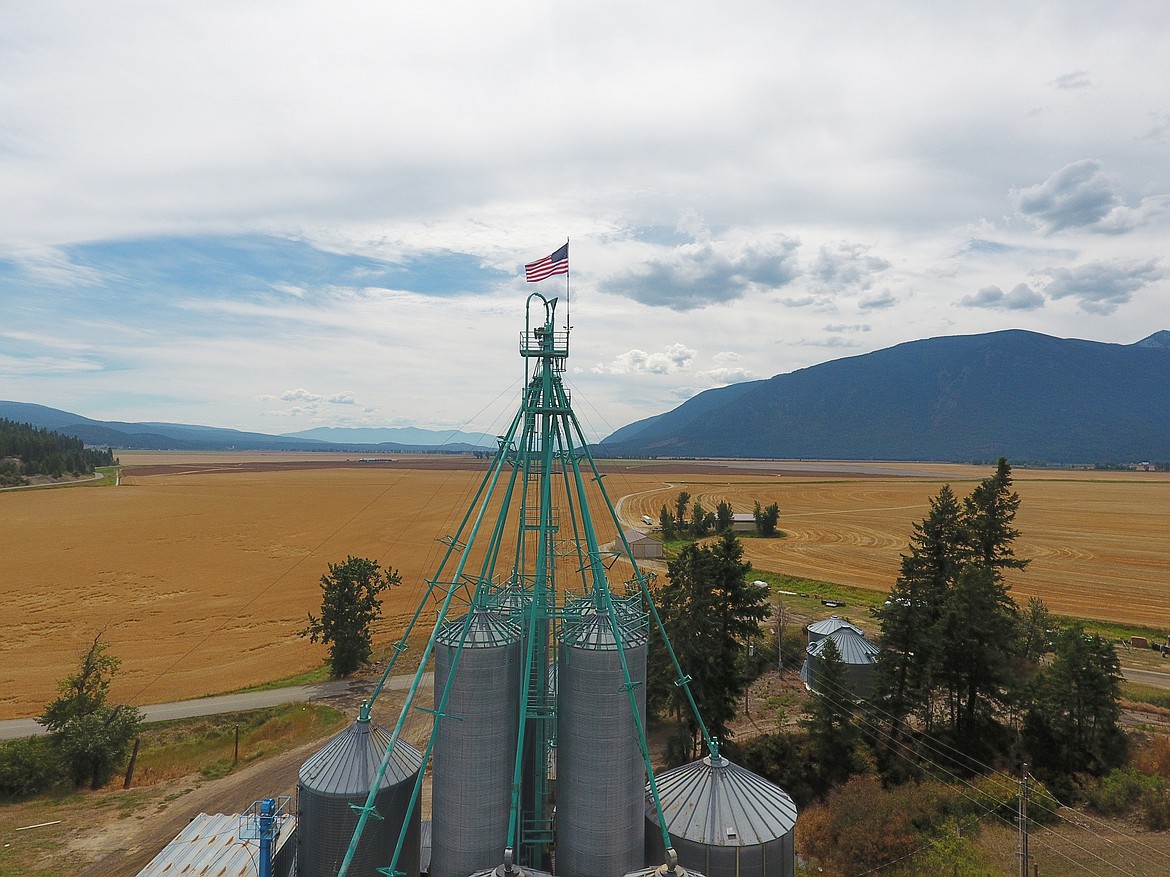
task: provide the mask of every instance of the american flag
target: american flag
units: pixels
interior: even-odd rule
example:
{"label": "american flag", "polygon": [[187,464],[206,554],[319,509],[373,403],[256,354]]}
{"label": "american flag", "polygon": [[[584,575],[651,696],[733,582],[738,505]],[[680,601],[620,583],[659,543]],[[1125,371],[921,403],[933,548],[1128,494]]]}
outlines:
{"label": "american flag", "polygon": [[568,242],[558,250],[546,257],[525,265],[526,282],[537,282],[554,275],[568,275]]}

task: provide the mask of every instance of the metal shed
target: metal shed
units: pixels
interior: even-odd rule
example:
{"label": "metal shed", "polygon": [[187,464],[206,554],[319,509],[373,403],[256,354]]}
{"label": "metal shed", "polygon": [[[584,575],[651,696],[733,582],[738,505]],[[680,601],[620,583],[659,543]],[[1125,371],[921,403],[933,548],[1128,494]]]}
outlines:
{"label": "metal shed", "polygon": [[662,542],[636,529],[623,530],[624,537],[630,546],[631,552],[634,559],[661,559],[665,555]]}
{"label": "metal shed", "polygon": [[[258,873],[258,840],[240,838],[241,816],[201,813],[193,818],[178,836],[165,847],[138,873],[138,877],[171,877],[177,875],[228,877],[255,877]],[[295,873],[295,846],[296,820],[290,816],[279,821],[273,844],[273,877],[289,877]]]}

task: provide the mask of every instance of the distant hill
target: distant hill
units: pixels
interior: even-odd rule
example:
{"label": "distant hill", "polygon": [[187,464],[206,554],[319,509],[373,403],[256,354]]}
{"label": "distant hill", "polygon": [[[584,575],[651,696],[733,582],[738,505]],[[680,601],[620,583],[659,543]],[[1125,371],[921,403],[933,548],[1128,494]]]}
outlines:
{"label": "distant hill", "polygon": [[[421,436],[430,435],[416,443],[325,440],[288,435],[272,435],[196,425],[153,422],[133,422],[99,421],[70,412],[31,403],[0,401],[0,417],[19,423],[27,423],[81,439],[86,445],[131,450],[229,450],[383,452],[400,453],[436,451],[454,453],[469,452],[484,447],[465,441],[444,441],[443,437],[450,433],[429,433],[425,430],[414,430]],[[465,438],[480,441],[481,436],[469,433]]]}
{"label": "distant hill", "polygon": [[988,461],[1003,455],[1016,462],[1065,464],[1170,460],[1170,332],[1160,331],[1130,346],[1059,338],[1019,329],[979,335],[942,337],[906,343],[864,355],[840,359],[765,380],[743,383],[702,393],[669,412],[623,427],[600,443],[600,453],[621,456],[648,456]]}
{"label": "distant hill", "polygon": [[498,446],[496,437],[480,433],[465,433],[458,430],[437,431],[410,427],[388,428],[351,428],[319,427],[314,429],[282,434],[285,436],[337,444],[355,444],[372,445],[390,442],[405,446],[440,446],[456,444],[494,450]]}

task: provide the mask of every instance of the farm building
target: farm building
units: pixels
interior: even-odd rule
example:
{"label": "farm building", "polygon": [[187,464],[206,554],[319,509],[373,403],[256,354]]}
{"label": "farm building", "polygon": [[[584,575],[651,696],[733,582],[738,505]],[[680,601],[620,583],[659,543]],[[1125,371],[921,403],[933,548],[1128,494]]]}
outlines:
{"label": "farm building", "polygon": [[732,519],[732,532],[737,533],[756,533],[756,527],[755,516],[751,513],[734,513]]}
{"label": "farm building", "polygon": [[625,530],[623,535],[630,547],[632,556],[636,559],[660,559],[664,556],[663,545],[661,541],[635,529]]}
{"label": "farm building", "polygon": [[806,647],[806,657],[799,676],[811,692],[822,693],[818,688],[818,681],[822,667],[822,655],[827,642],[833,642],[845,666],[847,684],[853,697],[859,699],[867,697],[871,693],[875,678],[877,657],[880,650],[856,628],[847,622],[826,636],[821,636]]}
{"label": "farm building", "polygon": [[[175,875],[215,875],[219,877],[258,877],[261,842],[258,834],[252,831],[253,824],[247,816],[203,813],[194,817],[177,837],[161,851],[138,873],[138,877],[171,877]],[[293,877],[296,873],[296,817],[283,813],[276,817],[271,842],[271,877]]]}

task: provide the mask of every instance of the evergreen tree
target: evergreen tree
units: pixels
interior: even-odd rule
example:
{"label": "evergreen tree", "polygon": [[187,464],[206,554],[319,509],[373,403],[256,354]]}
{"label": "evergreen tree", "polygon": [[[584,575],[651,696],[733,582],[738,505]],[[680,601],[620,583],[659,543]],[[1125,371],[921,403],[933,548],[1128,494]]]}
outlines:
{"label": "evergreen tree", "polygon": [[734,517],[731,505],[725,501],[720,501],[716,507],[716,519],[715,530],[720,534],[731,531],[733,523]]}
{"label": "evergreen tree", "polygon": [[[878,691],[887,711],[898,720],[928,703],[931,689],[930,671],[936,663],[938,650],[937,628],[946,596],[969,554],[965,546],[960,506],[949,485],[944,485],[937,496],[930,499],[930,511],[926,518],[914,525],[908,554],[901,555],[901,574],[884,605],[873,611],[880,624],[884,649],[878,659]],[[924,717],[929,725],[930,714],[928,710]]]}
{"label": "evergreen tree", "polygon": [[960,505],[948,485],[930,502],[930,514],[914,527],[908,554],[902,556],[901,573],[884,606],[874,611],[882,630],[883,653],[878,657],[878,693],[892,717],[892,731],[910,714],[918,711],[926,731],[932,728],[937,708],[941,706],[951,731],[967,737],[994,723],[1004,707],[1010,705],[1021,687],[1010,683],[1038,660],[1048,613],[1042,604],[1031,606],[1023,621],[1003,579],[1003,570],[1025,568],[1027,561],[1014,557],[1013,543],[1019,534],[1013,525],[1020,497],[1011,490],[1011,471],[1002,457],[993,476],[985,478]]}
{"label": "evergreen tree", "polygon": [[1085,634],[1082,626],[1078,624],[1060,633],[1054,638],[1052,663],[1038,674],[1033,686],[1034,699],[1024,721],[1024,740],[1033,763],[1042,769],[1055,770],[1067,776],[1080,772],[1101,774],[1120,763],[1125,750],[1125,739],[1120,724],[1120,669],[1117,654],[1112,644],[1099,636]]}
{"label": "evergreen tree", "polygon": [[1006,458],[1000,457],[995,475],[982,481],[964,501],[964,523],[967,530],[967,541],[975,562],[995,571],[996,577],[1001,577],[1003,569],[1024,569],[1029,561],[1015,557],[1012,544],[1020,532],[1012,526],[1020,503],[1018,494],[1010,490],[1012,483],[1011,470]]}
{"label": "evergreen tree", "polygon": [[[728,736],[728,725],[735,714],[737,704],[749,681],[741,654],[749,642],[759,636],[759,624],[768,616],[767,593],[748,584],[749,563],[742,560],[743,546],[730,532],[709,546],[687,545],[668,566],[668,582],[655,594],[661,618],[682,668],[692,679],[690,687],[710,734],[721,739]],[[670,707],[676,715],[682,714],[681,700],[673,683],[676,678],[663,645],[655,641],[650,654],[648,701],[658,710]]]}
{"label": "evergreen tree", "polygon": [[937,658],[938,680],[944,685],[951,726],[960,737],[972,735],[994,721],[997,706],[1004,704],[1010,673],[1010,659],[1017,649],[1017,623],[1015,605],[994,569],[980,565],[970,565],[964,568],[946,596],[938,624]]}
{"label": "evergreen tree", "polygon": [[372,653],[371,625],[381,614],[380,592],[401,583],[397,570],[383,571],[376,560],[349,556],[343,564],[328,564],[328,572],[321,577],[322,606],[320,619],[308,613],[309,625],[298,634],[310,637],[312,642],[321,641],[329,645],[329,661],[334,677],[347,676],[368,661]]}
{"label": "evergreen tree", "polygon": [[692,535],[699,538],[707,534],[707,514],[700,503],[697,500],[692,507],[692,518],[690,527]]}
{"label": "evergreen tree", "polygon": [[822,793],[843,782],[857,769],[858,731],[852,720],[855,708],[848,683],[846,667],[833,640],[829,638],[820,652],[820,668],[815,681],[816,696],[812,697],[806,710],[807,716],[800,721],[808,734],[809,751],[820,781],[818,792]]}
{"label": "evergreen tree", "polygon": [[685,491],[681,491],[678,495],[675,502],[675,521],[676,527],[680,530],[685,529],[687,520],[687,510],[691,495]]}
{"label": "evergreen tree", "polygon": [[662,535],[663,541],[669,541],[675,539],[675,523],[673,518],[665,505],[663,505],[660,512],[659,519],[659,523]]}

